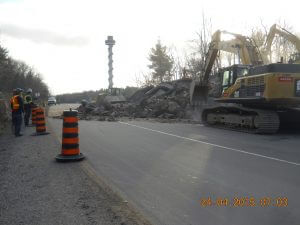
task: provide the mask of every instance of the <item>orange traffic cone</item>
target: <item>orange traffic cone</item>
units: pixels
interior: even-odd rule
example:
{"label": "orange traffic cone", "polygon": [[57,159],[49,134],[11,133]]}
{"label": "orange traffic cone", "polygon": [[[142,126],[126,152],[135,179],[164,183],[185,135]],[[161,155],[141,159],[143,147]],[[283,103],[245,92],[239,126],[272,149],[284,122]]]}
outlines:
{"label": "orange traffic cone", "polygon": [[64,111],[63,114],[63,124],[62,145],[62,149],[61,154],[57,155],[56,157],[56,161],[60,162],[73,161],[78,161],[84,159],[84,155],[80,152],[79,148],[78,125],[78,112],[74,110],[72,112],[71,108],[70,111]]}
{"label": "orange traffic cone", "polygon": [[33,136],[46,135],[50,133],[48,132],[46,132],[46,125],[45,118],[44,109],[40,107],[39,106],[36,110],[36,133],[33,134]]}

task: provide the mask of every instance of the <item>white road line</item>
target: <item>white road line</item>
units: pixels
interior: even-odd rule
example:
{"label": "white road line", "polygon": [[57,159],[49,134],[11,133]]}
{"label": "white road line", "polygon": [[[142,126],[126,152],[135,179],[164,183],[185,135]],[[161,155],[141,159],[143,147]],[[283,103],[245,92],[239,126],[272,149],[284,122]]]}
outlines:
{"label": "white road line", "polygon": [[191,141],[208,145],[221,148],[224,149],[241,153],[259,157],[268,159],[281,162],[286,163],[293,165],[300,166],[300,163],[292,162],[285,160],[284,160],[277,158],[267,156],[249,152],[242,150],[232,148],[215,144],[207,142],[194,139],[181,136],[165,132],[148,128],[136,125],[123,122],[119,122],[119,123],[147,130],[163,134]]}

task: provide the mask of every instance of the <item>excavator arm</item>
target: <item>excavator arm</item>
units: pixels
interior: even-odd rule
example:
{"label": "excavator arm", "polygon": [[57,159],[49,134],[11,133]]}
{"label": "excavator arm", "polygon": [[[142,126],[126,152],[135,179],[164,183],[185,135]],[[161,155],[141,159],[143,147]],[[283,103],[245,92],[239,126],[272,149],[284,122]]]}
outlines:
{"label": "excavator arm", "polygon": [[219,51],[219,44],[221,37],[221,31],[219,30],[213,34],[211,44],[210,42],[209,48],[205,62],[204,69],[203,77],[202,82],[203,83],[207,84],[208,83],[208,79],[215,61],[217,57],[217,55]]}
{"label": "excavator arm", "polygon": [[265,45],[265,50],[270,56],[271,51],[271,47],[276,34],[284,38],[293,44],[299,53],[300,53],[300,38],[299,38],[295,35],[291,33],[285,29],[281,27],[276,24],[275,24],[271,26],[271,27],[268,34]]}
{"label": "excavator arm", "polygon": [[[192,105],[198,105],[199,103],[207,98],[209,87],[208,88],[209,79],[212,69],[217,57],[219,51],[223,51],[232,53],[237,54],[242,64],[247,65],[258,65],[262,64],[261,56],[257,48],[248,37],[243,36],[239,34],[231,33],[230,32],[217,30],[213,35],[206,57],[205,64],[201,76],[199,84],[194,82],[191,86],[190,93],[190,101]],[[221,34],[229,34],[235,37],[230,40],[225,41],[221,41]]]}
{"label": "excavator arm", "polygon": [[[256,62],[260,59],[259,53],[255,46],[252,42],[251,39],[242,35],[230,32],[224,31],[222,32],[225,34],[229,34],[235,37],[235,39],[231,40],[235,42],[233,46],[238,49],[238,55],[242,63],[243,64],[248,65],[253,64],[251,65],[258,64],[260,63]],[[221,49],[219,50],[226,51],[226,49],[219,48]]]}
{"label": "excavator arm", "polygon": [[[241,35],[225,31],[218,30],[213,34],[211,43],[210,43],[208,52],[206,58],[202,77],[202,81],[203,85],[208,83],[209,76],[211,72],[214,63],[220,50],[223,51],[232,53],[237,54],[240,59],[242,64],[247,65],[259,65],[263,63],[259,51],[249,38]],[[236,38],[226,41],[221,41],[221,33],[226,34],[230,34]]]}

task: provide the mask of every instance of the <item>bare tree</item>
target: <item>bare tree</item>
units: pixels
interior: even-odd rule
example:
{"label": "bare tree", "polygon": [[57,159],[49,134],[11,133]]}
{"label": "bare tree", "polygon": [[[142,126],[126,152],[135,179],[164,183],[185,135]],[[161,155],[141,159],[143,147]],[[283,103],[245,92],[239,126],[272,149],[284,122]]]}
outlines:
{"label": "bare tree", "polygon": [[145,87],[150,85],[154,85],[158,83],[153,79],[152,78],[151,73],[140,72],[140,73],[135,75],[135,82],[138,87]]}
{"label": "bare tree", "polygon": [[230,66],[235,63],[235,58],[232,53],[224,52],[220,57],[225,59],[227,61],[227,65]]}
{"label": "bare tree", "polygon": [[[189,76],[194,79],[199,80],[203,72],[207,55],[207,54],[211,40],[212,34],[212,24],[211,19],[206,18],[204,14],[203,12],[202,15],[202,27],[198,30],[200,31],[196,32],[197,38],[189,42],[192,49],[192,53],[190,55],[186,56],[186,66]],[[215,63],[213,68],[213,72],[215,72],[218,67],[219,69],[220,65],[220,57],[218,57]]]}
{"label": "bare tree", "polygon": [[182,58],[179,53],[177,48],[174,45],[169,48],[169,55],[173,63],[172,69],[171,70],[171,74],[172,80],[182,79],[181,78],[183,77],[183,73],[184,63]]}

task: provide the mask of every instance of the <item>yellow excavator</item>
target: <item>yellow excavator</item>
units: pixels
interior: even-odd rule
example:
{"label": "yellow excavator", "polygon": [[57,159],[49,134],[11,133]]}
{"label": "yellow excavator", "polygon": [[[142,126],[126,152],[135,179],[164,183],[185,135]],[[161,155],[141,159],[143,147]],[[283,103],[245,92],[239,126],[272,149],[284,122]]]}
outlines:
{"label": "yellow excavator", "polygon": [[[190,93],[190,102],[193,107],[201,106],[207,100],[209,89],[209,81],[210,75],[212,71],[213,66],[217,58],[219,52],[222,51],[232,53],[239,57],[238,58],[240,66],[235,65],[233,69],[236,74],[245,73],[250,65],[259,65],[264,64],[263,58],[260,54],[259,50],[253,43],[251,39],[242,35],[233,33],[227,31],[223,31],[217,30],[212,36],[212,38],[206,57],[204,68],[199,79],[195,81],[191,84]],[[235,38],[225,41],[221,40],[222,35],[232,35]]]}
{"label": "yellow excavator", "polygon": [[[264,133],[269,134],[276,133],[280,127],[298,124],[300,125],[300,110],[296,108],[300,106],[300,64],[292,64],[276,63],[268,64],[251,39],[241,35],[231,33],[235,38],[229,41],[221,41],[220,37],[221,33],[229,33],[218,31],[213,35],[208,52],[202,77],[198,83],[191,89],[191,104],[197,106],[199,102],[203,100],[203,96],[207,95],[209,88],[208,82],[212,67],[219,51],[236,52],[243,63],[220,69],[218,73],[221,79],[220,92],[220,96],[213,100],[218,104],[212,107],[205,107],[202,111],[202,121],[205,125],[210,126],[254,133]],[[269,41],[273,37],[269,35]]]}

